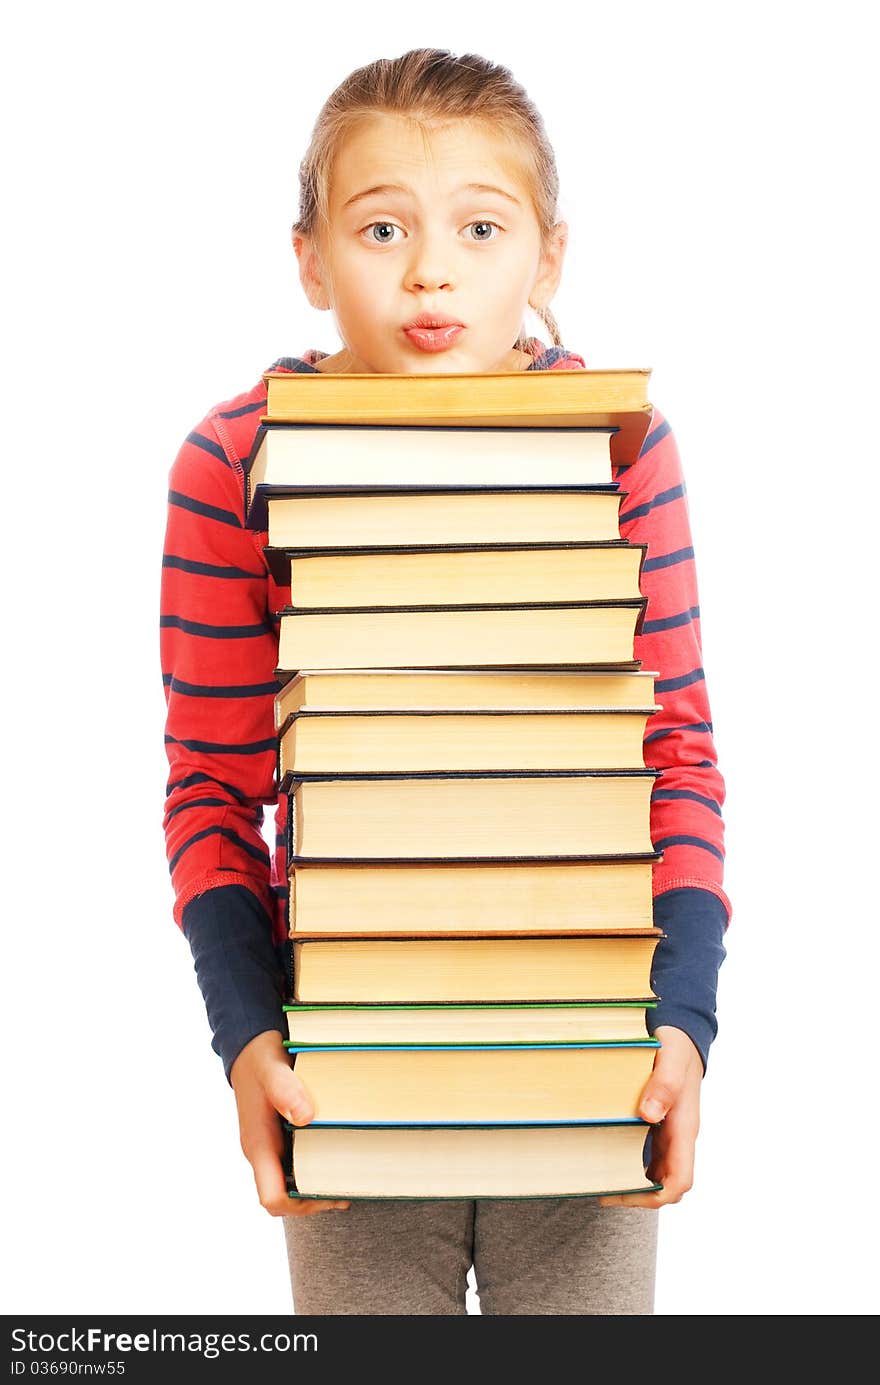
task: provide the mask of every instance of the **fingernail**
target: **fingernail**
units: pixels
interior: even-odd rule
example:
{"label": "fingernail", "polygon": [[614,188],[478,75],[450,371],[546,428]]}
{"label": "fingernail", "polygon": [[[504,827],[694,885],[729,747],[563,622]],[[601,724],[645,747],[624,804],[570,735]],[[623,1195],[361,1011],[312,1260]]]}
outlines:
{"label": "fingernail", "polygon": [[648,1098],[643,1102],[642,1109],[645,1118],[650,1121],[656,1121],[661,1119],[664,1114],[664,1108],[660,1102],[653,1098]]}

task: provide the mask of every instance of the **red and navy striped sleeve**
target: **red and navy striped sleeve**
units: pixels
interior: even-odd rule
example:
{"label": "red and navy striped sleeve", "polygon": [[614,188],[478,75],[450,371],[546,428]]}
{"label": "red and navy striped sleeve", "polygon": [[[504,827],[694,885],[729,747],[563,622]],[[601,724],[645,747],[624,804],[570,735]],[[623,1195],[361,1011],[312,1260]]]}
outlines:
{"label": "red and navy striped sleeve", "polygon": [[653,887],[655,896],[676,888],[695,886],[716,894],[730,919],[731,905],[723,888],[724,832],[722,812],[726,788],[717,763],[706,678],[702,662],[699,595],[685,483],[676,442],[666,419],[656,410],[637,462],[629,467],[616,469],[615,475],[626,494],[620,509],[620,534],[631,542],[648,544],[640,586],[648,601],[641,633],[636,636],[634,652],[644,668],[656,671],[655,702],[663,708],[647,721],[644,743],[645,764],[662,771],[654,786],[651,803],[651,835],[655,849],[663,852],[663,860],[655,865]]}
{"label": "red and navy striped sleeve", "polygon": [[663,854],[653,871],[654,922],[664,933],[655,952],[651,980],[660,1002],[647,1019],[651,1033],[669,1025],[687,1033],[699,1051],[704,1071],[717,1030],[716,1003],[718,973],[726,954],[724,939],[732,909],[722,885],[725,855],[722,810],[726,789],[717,762],[706,678],[702,660],[699,595],[684,476],[675,440],[666,418],[656,409],[637,462],[614,473],[627,494],[620,505],[620,533],[630,541],[647,543],[640,586],[648,601],[643,624],[633,650],[646,669],[656,670],[655,701],[663,708],[648,719],[644,740],[645,764],[661,771],[652,791],[650,818],[652,843]]}
{"label": "red and navy striped sleeve", "polygon": [[170,471],[160,597],[160,649],[167,710],[165,744],[169,767],[163,827],[174,897],[173,916],[181,927],[184,907],[196,896],[219,885],[239,884],[252,892],[272,919],[275,909],[270,877],[270,853],[261,831],[265,804],[275,803],[276,738],[273,701],[276,690],[277,633],[267,601],[267,572],[259,536],[243,524],[243,470],[234,450],[221,443],[216,417],[209,414],[184,440]]}

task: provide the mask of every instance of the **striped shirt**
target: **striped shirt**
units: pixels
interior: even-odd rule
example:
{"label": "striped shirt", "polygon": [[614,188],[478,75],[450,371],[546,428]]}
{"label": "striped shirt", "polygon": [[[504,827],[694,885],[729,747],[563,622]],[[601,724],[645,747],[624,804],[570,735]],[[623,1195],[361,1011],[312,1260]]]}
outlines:
{"label": "striped shirt", "polygon": [[[183,928],[186,906],[209,892],[237,884],[253,894],[271,920],[273,943],[279,948],[287,937],[287,795],[277,793],[274,706],[280,610],[290,599],[290,587],[277,586],[262,554],[269,534],[246,527],[244,469],[267,399],[262,376],[252,389],[212,408],[185,439],[171,468],[161,584],[160,649],[167,710],[165,745],[170,768],[163,821],[176,922]],[[651,792],[650,829],[654,847],[664,855],[654,867],[655,922],[657,896],[681,899],[694,889],[715,896],[722,932],[732,910],[724,888],[724,783],[716,762],[710,707],[701,654],[699,600],[685,484],[677,447],[668,423],[656,408],[637,462],[613,472],[626,494],[620,508],[620,536],[647,546],[640,584],[648,605],[633,651],[643,668],[656,671],[656,701],[663,708],[648,719],[644,740],[645,764],[661,771]],[[528,369],[584,369],[583,357],[533,337],[525,345],[534,359]],[[328,353],[312,349],[300,357],[281,357],[269,369],[310,374]],[[275,844],[270,848],[262,832],[265,806],[275,806]],[[714,1012],[714,976],[708,981]]]}

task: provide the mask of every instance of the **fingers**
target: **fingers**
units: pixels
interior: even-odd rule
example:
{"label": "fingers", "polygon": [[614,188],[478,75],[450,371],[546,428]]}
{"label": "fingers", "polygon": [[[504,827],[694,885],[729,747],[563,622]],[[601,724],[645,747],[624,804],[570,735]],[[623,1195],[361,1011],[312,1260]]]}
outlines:
{"label": "fingers", "polygon": [[342,1210],[350,1207],[350,1201],[342,1200],[289,1198],[285,1175],[281,1160],[282,1136],[277,1118],[267,1107],[268,1121],[259,1125],[253,1123],[248,1133],[247,1145],[242,1137],[243,1150],[251,1166],[261,1206],[272,1216],[303,1216],[331,1210]]}
{"label": "fingers", "polygon": [[663,1203],[670,1204],[678,1202],[693,1187],[696,1139],[698,1124],[691,1109],[685,1104],[671,1112],[661,1129],[654,1132],[652,1143],[654,1147],[649,1174],[654,1180],[663,1184]]}
{"label": "fingers", "polygon": [[638,1112],[642,1119],[654,1124],[664,1119],[679,1097],[686,1083],[689,1067],[688,1059],[681,1051],[663,1046],[657,1052],[652,1073],[642,1092]]}
{"label": "fingers", "polygon": [[301,1216],[349,1208],[349,1200],[292,1198],[288,1194],[282,1156],[284,1141],[280,1117],[294,1125],[303,1126],[313,1119],[316,1109],[309,1092],[292,1070],[286,1054],[273,1033],[259,1036],[233,1067],[233,1083],[238,1110],[241,1148],[251,1166],[261,1206],[272,1216]]}
{"label": "fingers", "polygon": [[349,1201],[332,1201],[328,1199],[315,1199],[301,1198],[299,1199],[288,1199],[288,1210],[282,1215],[302,1216],[313,1215],[323,1211],[348,1209],[351,1205]]}
{"label": "fingers", "polygon": [[684,1097],[689,1102],[696,1093],[697,1108],[703,1072],[702,1061],[698,1050],[688,1035],[673,1026],[660,1026],[654,1036],[660,1040],[661,1047],[656,1052],[652,1074],[642,1092],[637,1114],[654,1125],[663,1119]]}
{"label": "fingers", "polygon": [[289,1211],[290,1203],[287,1193],[284,1173],[280,1159],[280,1150],[261,1142],[253,1144],[249,1151],[245,1151],[251,1165],[261,1206],[272,1216],[283,1216]]}
{"label": "fingers", "polygon": [[652,1153],[648,1176],[663,1187],[659,1191],[602,1196],[598,1200],[601,1206],[657,1208],[679,1202],[693,1185],[695,1148],[699,1127],[699,1106],[702,1066],[698,1051],[683,1032],[670,1027],[660,1033],[663,1046],[658,1050],[653,1071],[643,1091],[638,1110],[640,1116],[654,1126],[651,1143]]}
{"label": "fingers", "polygon": [[296,1125],[307,1124],[315,1116],[315,1105],[308,1090],[295,1073],[277,1030],[259,1034],[242,1051],[231,1070],[231,1080],[240,1114],[262,1109],[266,1101],[270,1102],[275,1111],[285,1119]]}
{"label": "fingers", "polygon": [[662,1175],[650,1174],[654,1181],[662,1183],[662,1189],[636,1194],[607,1195],[596,1199],[603,1206],[615,1206],[657,1208],[678,1203],[693,1186],[693,1159],[688,1160],[686,1156],[679,1162],[671,1162],[669,1172]]}
{"label": "fingers", "polygon": [[650,1079],[641,1096],[638,1113],[643,1119],[653,1124],[657,1123],[663,1119],[676,1099],[677,1091],[670,1083]]}
{"label": "fingers", "polygon": [[693,1187],[696,1137],[698,1132],[698,1108],[691,1093],[686,1091],[663,1122],[652,1131],[652,1155],[648,1176],[663,1185],[661,1191],[638,1194],[611,1195],[598,1199],[601,1206],[659,1207],[676,1203]]}
{"label": "fingers", "polygon": [[641,1194],[611,1195],[602,1196],[597,1199],[600,1206],[614,1206],[658,1208],[666,1203],[665,1189],[657,1192],[648,1192]]}
{"label": "fingers", "polygon": [[288,1196],[284,1174],[278,1155],[273,1149],[259,1148],[253,1151],[250,1160],[260,1202],[264,1209],[272,1216],[301,1216],[312,1215],[326,1211],[347,1209],[351,1202],[341,1200],[294,1198]]}
{"label": "fingers", "polygon": [[596,1200],[603,1206],[614,1206],[656,1208],[677,1203],[693,1185],[692,1179],[677,1179],[663,1182],[662,1189],[638,1194],[604,1195]]}
{"label": "fingers", "polygon": [[315,1114],[315,1107],[310,1094],[305,1086],[285,1062],[273,1063],[265,1076],[263,1087],[266,1096],[278,1114],[295,1125],[305,1125],[313,1119]]}

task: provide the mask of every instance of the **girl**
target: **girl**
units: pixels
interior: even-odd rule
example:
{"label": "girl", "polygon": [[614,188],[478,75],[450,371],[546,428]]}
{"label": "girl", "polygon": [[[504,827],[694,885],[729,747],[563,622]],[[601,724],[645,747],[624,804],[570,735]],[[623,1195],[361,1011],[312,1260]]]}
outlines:
{"label": "girl", "polygon": [[[658,674],[655,691],[664,709],[648,720],[645,763],[660,770],[651,803],[651,839],[663,855],[654,872],[654,921],[666,934],[657,949],[652,985],[662,998],[649,1024],[662,1042],[639,1112],[654,1125],[650,1172],[663,1191],[626,1197],[512,1200],[290,1201],[284,1189],[279,1116],[304,1125],[315,1112],[282,1047],[282,960],[286,930],[285,796],[275,791],[277,617],[289,593],[276,587],[262,555],[269,536],[245,528],[243,468],[267,397],[262,378],[249,392],[214,407],[183,444],[171,471],[162,588],[162,664],[167,703],[166,745],[170,766],[164,822],[176,920],[189,940],[217,1050],[236,1098],[242,1145],[265,1210],[284,1219],[295,1311],[308,1314],[463,1314],[468,1270],[473,1263],[483,1314],[647,1314],[652,1312],[658,1210],[691,1187],[701,1082],[715,1029],[715,992],[730,904],[722,888],[724,784],[716,764],[701,652],[697,589],[683,476],[670,427],[656,410],[641,455],[622,480],[621,535],[648,546],[641,583],[649,605],[634,655]],[[558,176],[541,117],[509,71],[475,55],[420,48],[354,71],[325,102],[300,169],[301,207],[292,235],[303,287],[312,306],[332,312],[344,347],[333,356],[314,348],[271,367],[292,372],[474,372],[585,368],[583,358],[564,348],[549,306],[561,276],[568,227],[557,219]],[[264,805],[276,803],[276,849],[270,854],[261,831]],[[525,333],[526,306],[540,314],[553,345]]]}

